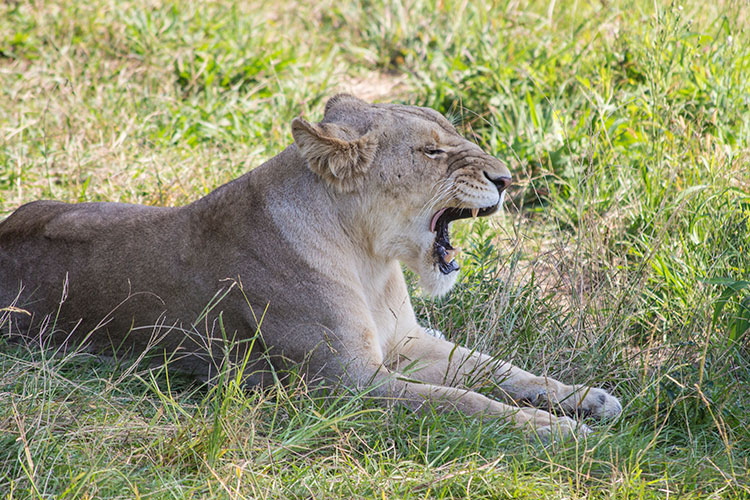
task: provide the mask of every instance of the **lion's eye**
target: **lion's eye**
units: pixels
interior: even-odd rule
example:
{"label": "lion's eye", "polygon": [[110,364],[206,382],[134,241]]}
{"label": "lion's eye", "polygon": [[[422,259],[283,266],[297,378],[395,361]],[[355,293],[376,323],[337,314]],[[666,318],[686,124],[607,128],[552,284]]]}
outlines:
{"label": "lion's eye", "polygon": [[433,159],[440,155],[445,153],[445,151],[441,149],[437,148],[429,147],[425,147],[423,150],[424,154],[428,157],[432,159]]}

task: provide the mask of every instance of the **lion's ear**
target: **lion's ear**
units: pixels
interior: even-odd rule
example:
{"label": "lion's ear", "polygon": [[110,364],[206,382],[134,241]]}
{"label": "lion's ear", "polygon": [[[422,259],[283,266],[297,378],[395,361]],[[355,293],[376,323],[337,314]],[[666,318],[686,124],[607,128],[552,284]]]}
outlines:
{"label": "lion's ear", "polygon": [[295,118],[292,122],[292,133],[296,144],[300,152],[307,162],[310,169],[339,192],[349,192],[354,191],[361,187],[366,173],[373,161],[377,146],[377,141],[369,133],[358,137],[352,130],[333,123],[322,123],[312,124],[300,118]]}

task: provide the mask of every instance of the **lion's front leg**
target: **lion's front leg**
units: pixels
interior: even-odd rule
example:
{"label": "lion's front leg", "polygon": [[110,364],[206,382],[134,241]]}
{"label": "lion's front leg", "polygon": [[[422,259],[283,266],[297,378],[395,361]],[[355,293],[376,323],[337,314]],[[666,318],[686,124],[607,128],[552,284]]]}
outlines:
{"label": "lion's front leg", "polygon": [[[367,334],[372,331],[367,328],[353,326],[338,335],[332,330],[327,334],[324,342],[306,346],[300,341],[294,346],[303,350],[297,354],[305,354],[305,369],[310,376],[335,385],[342,383],[346,386],[362,389],[369,397],[375,397],[385,403],[399,403],[418,411],[428,407],[440,411],[458,411],[468,415],[498,418],[535,433],[545,440],[577,434],[583,435],[590,431],[587,427],[566,416],[558,416],[541,409],[527,407],[523,408],[494,400],[467,387],[460,387],[440,381],[417,381],[409,369],[400,370],[383,358],[379,345],[370,341],[373,337]],[[351,331],[364,331],[363,335],[347,335]],[[310,335],[302,338],[314,337]]]}
{"label": "lion's front leg", "polygon": [[375,373],[367,379],[372,387],[370,394],[394,402],[406,405],[415,411],[419,411],[428,406],[439,411],[459,411],[467,415],[484,416],[499,418],[510,422],[514,425],[536,434],[546,442],[559,436],[563,438],[575,435],[586,435],[591,431],[587,426],[565,416],[556,416],[544,410],[526,407],[522,408],[498,402],[471,390],[429,383],[419,383],[400,373],[392,371],[381,366],[374,369]]}
{"label": "lion's front leg", "polygon": [[560,409],[567,413],[581,413],[599,418],[611,418],[621,414],[622,407],[618,399],[601,388],[568,385],[549,377],[536,376],[511,364],[430,335],[420,328],[404,338],[396,349],[397,355],[393,357],[401,367],[411,366],[413,370],[412,376],[427,383],[436,383],[475,390],[484,386],[496,394],[516,404],[527,403],[539,407],[551,409]]}

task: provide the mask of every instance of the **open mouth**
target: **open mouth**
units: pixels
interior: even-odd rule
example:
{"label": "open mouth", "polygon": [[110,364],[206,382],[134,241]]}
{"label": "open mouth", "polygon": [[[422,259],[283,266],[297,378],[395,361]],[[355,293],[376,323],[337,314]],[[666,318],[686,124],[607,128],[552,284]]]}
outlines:
{"label": "open mouth", "polygon": [[435,213],[431,219],[430,230],[435,233],[435,239],[433,245],[433,255],[441,273],[446,275],[459,270],[459,266],[455,259],[459,251],[452,247],[450,243],[449,224],[456,220],[476,217],[487,216],[497,211],[498,204],[489,207],[469,209],[467,208],[444,208]]}

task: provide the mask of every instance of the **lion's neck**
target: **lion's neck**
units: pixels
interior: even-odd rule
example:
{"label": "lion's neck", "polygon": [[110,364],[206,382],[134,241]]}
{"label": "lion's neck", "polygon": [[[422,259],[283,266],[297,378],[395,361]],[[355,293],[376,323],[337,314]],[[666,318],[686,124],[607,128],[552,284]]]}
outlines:
{"label": "lion's neck", "polygon": [[[294,147],[290,147],[280,154],[247,174],[222,187],[190,206],[200,220],[211,220],[209,231],[213,232],[224,231],[242,235],[253,242],[254,247],[267,249],[268,255],[262,256],[267,266],[284,266],[292,270],[303,282],[310,272],[342,290],[342,295],[360,302],[369,310],[392,310],[396,305],[411,310],[399,265],[388,251],[384,251],[377,238],[377,227],[373,227],[377,219],[363,197],[331,193],[319,178],[308,169]],[[287,257],[281,262],[273,258],[275,249],[282,250]],[[389,297],[387,307],[382,304]]]}
{"label": "lion's neck", "polygon": [[325,183],[307,168],[304,161],[293,146],[256,170],[257,178],[247,180],[264,193],[267,210],[274,223],[286,239],[286,243],[294,247],[304,261],[325,274],[339,277],[350,283],[353,278],[352,273],[355,269],[358,279],[372,280],[388,273],[389,263],[394,263],[394,258],[384,251],[379,243],[377,228],[373,227],[377,209],[368,205],[368,194],[359,195],[335,193],[326,187]]}
{"label": "lion's neck", "polygon": [[263,234],[283,241],[269,241],[268,246],[292,247],[303,263],[324,274],[349,283],[353,280],[380,281],[395,260],[392,251],[379,239],[394,222],[378,213],[378,208],[368,206],[368,195],[341,194],[332,192],[306,165],[294,146],[290,146],[277,156],[239,178],[217,189],[189,207],[204,220],[212,220],[212,231],[232,231],[248,235]]}

